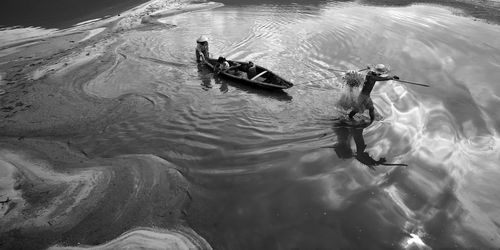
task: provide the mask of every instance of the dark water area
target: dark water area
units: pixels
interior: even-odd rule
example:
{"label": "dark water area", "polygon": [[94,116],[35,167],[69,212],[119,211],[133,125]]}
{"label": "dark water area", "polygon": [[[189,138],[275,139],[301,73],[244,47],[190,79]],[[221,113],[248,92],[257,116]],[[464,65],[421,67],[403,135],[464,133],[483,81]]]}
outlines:
{"label": "dark water area", "polygon": [[107,17],[105,16],[116,15],[124,11],[147,1],[147,0],[53,0],[40,1],[32,0],[6,0],[2,2],[0,12],[0,28],[13,27],[19,26],[22,27],[40,27],[48,29],[56,28],[58,29],[67,28],[78,23],[89,20]]}
{"label": "dark water area", "polygon": [[[66,28],[84,21],[100,18],[104,18],[111,15],[116,15],[124,11],[147,1],[148,0],[127,0],[123,1],[111,0],[95,1],[97,0],[54,0],[44,1],[22,0],[7,0],[2,3],[2,8],[0,11],[0,28],[13,27],[40,27],[48,29],[56,28],[59,29]],[[500,16],[497,11],[500,7],[500,2],[496,1],[485,1],[465,0],[461,1],[443,0],[407,0],[403,1],[385,0],[346,0],[341,2],[355,2],[359,4],[370,6],[409,6],[415,4],[436,4],[456,8],[473,17],[497,23],[500,23]],[[239,0],[225,0],[219,2],[229,5],[239,6],[268,4],[272,5],[287,4],[291,3],[301,5],[319,5],[329,2],[325,0],[318,0],[310,1],[302,0],[290,2],[289,0],[259,0],[250,2],[246,2]]]}
{"label": "dark water area", "polygon": [[[114,239],[135,226],[160,228],[181,217],[186,219],[187,225],[216,249],[489,249],[500,245],[500,205],[498,180],[500,176],[500,85],[500,30],[498,24],[481,21],[438,4],[389,4],[385,1],[255,2],[251,4],[227,1],[224,7],[161,18],[167,26],[152,25],[119,33],[113,52],[117,58],[103,70],[84,70],[91,66],[83,65],[81,71],[92,77],[77,75],[61,85],[61,95],[76,105],[83,100],[73,100],[73,95],[103,100],[118,100],[134,104],[126,108],[103,111],[103,117],[115,117],[99,124],[88,123],[86,133],[39,133],[37,140],[54,141],[84,154],[81,158],[48,152],[15,153],[14,146],[23,142],[6,141],[0,148],[1,163],[21,162],[34,173],[26,180],[35,182],[39,174],[56,187],[71,183],[71,193],[62,193],[50,211],[81,206],[91,212],[79,219],[57,219],[72,225],[62,237],[54,236],[46,245],[53,243],[98,245]],[[349,111],[338,105],[348,92],[335,69],[358,69],[378,63],[389,65],[392,73],[406,80],[429,84],[428,88],[391,81],[376,84],[372,97],[378,116],[377,121],[365,128],[346,127],[339,122]],[[208,35],[212,57],[223,56],[233,60],[254,61],[296,84],[284,92],[270,92],[251,88],[217,78],[205,67],[194,62],[195,41],[201,34]],[[172,189],[165,176],[185,177],[182,186],[190,188],[189,197],[164,197],[162,191]],[[47,177],[31,163],[39,158],[56,170]],[[189,206],[183,211],[173,210],[160,201],[179,203],[184,199],[189,200]],[[97,187],[103,200],[79,198],[91,187]],[[18,232],[8,232],[28,243],[38,240]],[[28,231],[37,224],[9,222]],[[14,167],[4,167],[6,173],[15,172]],[[179,171],[165,171],[172,165]],[[10,239],[4,231],[0,239]],[[498,17],[498,8],[491,16]]]}

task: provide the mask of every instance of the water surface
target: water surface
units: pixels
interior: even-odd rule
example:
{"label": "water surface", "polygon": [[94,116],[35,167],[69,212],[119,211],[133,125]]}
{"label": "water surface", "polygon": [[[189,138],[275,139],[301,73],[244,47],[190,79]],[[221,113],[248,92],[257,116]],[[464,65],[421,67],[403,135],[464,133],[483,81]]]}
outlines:
{"label": "water surface", "polygon": [[[159,30],[130,32],[120,51],[128,56],[106,81],[98,79],[88,86],[107,97],[132,92],[160,92],[169,98],[156,100],[155,112],[147,112],[136,118],[108,127],[104,136],[88,137],[80,142],[91,154],[114,155],[126,152],[148,152],[167,158],[186,169],[191,182],[202,190],[199,200],[195,199],[193,213],[199,213],[205,219],[192,221],[195,230],[207,237],[214,247],[230,249],[337,247],[388,247],[405,245],[411,232],[433,247],[490,245],[498,240],[495,208],[499,205],[493,198],[498,189],[492,181],[498,161],[498,90],[496,85],[500,35],[496,26],[453,15],[449,10],[433,6],[387,7],[368,7],[355,4],[336,2],[323,5],[262,5],[239,7],[228,6],[210,11],[174,16],[162,21],[179,26],[169,31]],[[337,79],[306,83],[301,82],[333,76],[327,68],[350,69],[380,62],[390,64],[393,72],[405,79],[432,84],[431,88],[414,87],[393,82],[379,84],[373,94],[374,103],[384,119],[363,131],[368,152],[375,158],[385,157],[390,162],[408,164],[408,168],[381,166],[373,171],[354,159],[340,159],[330,147],[339,137],[332,128],[333,120],[343,114],[335,106],[343,92]],[[225,82],[217,82],[192,62],[193,42],[199,34],[208,34],[213,55],[244,61],[251,60],[293,81],[297,86],[285,92],[292,98],[281,99],[271,94],[243,89]]]}
{"label": "water surface", "polygon": [[[498,184],[499,170],[500,88],[496,82],[500,77],[500,30],[497,25],[457,14],[453,9],[432,5],[388,6],[369,6],[351,2],[333,1],[310,4],[266,3],[235,5],[163,18],[159,21],[176,27],[152,26],[117,34],[116,60],[113,65],[80,86],[67,85],[67,91],[105,100],[113,99],[140,98],[129,115],[123,115],[92,132],[56,138],[82,150],[89,158],[123,162],[124,155],[147,154],[164,159],[177,166],[193,190],[186,223],[215,249],[375,249],[423,247],[440,248],[492,247],[500,245]],[[378,63],[386,64],[402,79],[430,84],[430,89],[391,81],[377,84],[371,95],[380,119],[365,129],[339,128],[335,122],[347,112],[336,104],[347,91],[331,69],[356,69]],[[293,82],[295,86],[283,93],[260,91],[215,78],[208,70],[194,62],[195,39],[202,34],[209,36],[211,55],[244,61],[251,60]],[[372,159],[386,158],[387,162],[406,166],[369,166],[359,157],[362,143]],[[152,160],[133,160],[140,166],[148,166]]]}

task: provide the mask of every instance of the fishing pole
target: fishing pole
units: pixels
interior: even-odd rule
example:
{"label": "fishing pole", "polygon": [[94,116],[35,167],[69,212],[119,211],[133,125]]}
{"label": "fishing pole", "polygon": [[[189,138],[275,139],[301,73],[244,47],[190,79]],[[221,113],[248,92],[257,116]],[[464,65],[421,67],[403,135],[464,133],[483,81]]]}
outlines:
{"label": "fishing pole", "polygon": [[396,81],[409,84],[421,86],[428,87],[430,87],[430,85],[426,84],[419,83],[408,81],[396,79],[392,79],[395,81]]}
{"label": "fishing pole", "polygon": [[382,163],[379,165],[390,166],[408,166],[407,164],[395,163],[390,164],[392,163]]}

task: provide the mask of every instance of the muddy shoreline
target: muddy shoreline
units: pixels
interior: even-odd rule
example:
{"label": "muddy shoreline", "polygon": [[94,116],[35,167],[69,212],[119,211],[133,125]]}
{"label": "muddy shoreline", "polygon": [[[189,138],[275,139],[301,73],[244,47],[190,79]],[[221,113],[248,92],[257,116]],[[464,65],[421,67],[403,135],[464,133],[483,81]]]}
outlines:
{"label": "muddy shoreline", "polygon": [[[121,36],[134,29],[140,29],[145,26],[160,29],[170,29],[176,26],[157,22],[159,18],[182,13],[217,7],[216,3],[185,2],[175,1],[158,1],[136,7],[124,15],[73,29],[64,30],[55,35],[22,40],[5,45],[1,48],[0,81],[0,163],[2,175],[1,189],[0,248],[17,249],[37,249],[55,246],[97,245],[107,242],[103,247],[113,248],[125,245],[130,246],[148,240],[149,244],[170,244],[186,249],[211,249],[210,245],[187,225],[185,218],[190,199],[189,192],[190,187],[176,166],[160,158],[150,155],[132,155],[115,158],[97,158],[72,144],[71,138],[78,135],[102,133],[108,125],[127,117],[133,117],[151,102],[148,97],[140,94],[127,94],[114,98],[105,98],[94,96],[85,91],[85,84],[117,63],[122,56],[115,49],[122,44]],[[119,214],[132,220],[116,220],[110,215],[120,211],[122,203],[127,201],[136,205],[129,205]],[[136,191],[130,182],[143,187]]]}

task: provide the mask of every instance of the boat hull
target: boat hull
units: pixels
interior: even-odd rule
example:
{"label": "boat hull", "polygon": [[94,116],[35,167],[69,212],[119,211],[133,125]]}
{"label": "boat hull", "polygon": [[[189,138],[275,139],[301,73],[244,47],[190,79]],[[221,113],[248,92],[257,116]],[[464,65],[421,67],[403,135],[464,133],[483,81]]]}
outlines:
{"label": "boat hull", "polygon": [[[257,73],[258,74],[262,73],[262,75],[255,79],[248,79],[246,72],[246,69],[248,65],[246,62],[232,61],[228,60],[230,66],[239,65],[235,70],[231,70],[228,72],[220,72],[219,76],[239,83],[251,86],[260,88],[281,90],[291,88],[293,84],[265,68],[255,64]],[[205,61],[206,65],[213,70],[215,70],[217,63],[216,59],[209,58],[209,59]]]}

